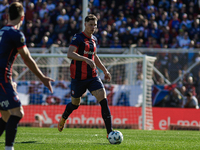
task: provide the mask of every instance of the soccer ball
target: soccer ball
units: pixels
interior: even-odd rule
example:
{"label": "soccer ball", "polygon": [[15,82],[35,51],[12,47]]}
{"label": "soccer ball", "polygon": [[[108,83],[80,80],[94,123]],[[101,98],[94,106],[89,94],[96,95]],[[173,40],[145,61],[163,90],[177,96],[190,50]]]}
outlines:
{"label": "soccer ball", "polygon": [[110,132],[108,136],[108,139],[111,144],[120,144],[123,140],[123,135],[120,131],[116,130],[115,130],[111,132]]}

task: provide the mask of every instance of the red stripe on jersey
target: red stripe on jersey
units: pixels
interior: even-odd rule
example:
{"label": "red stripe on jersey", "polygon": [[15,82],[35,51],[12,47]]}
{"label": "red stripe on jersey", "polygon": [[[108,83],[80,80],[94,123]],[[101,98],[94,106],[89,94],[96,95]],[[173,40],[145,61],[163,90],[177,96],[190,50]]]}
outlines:
{"label": "red stripe on jersey", "polygon": [[24,46],[17,48],[17,50],[21,49],[27,46],[25,44]]}
{"label": "red stripe on jersey", "polygon": [[[70,69],[70,73],[71,73],[70,77],[74,79],[75,79],[76,71],[76,60],[73,60],[74,63],[72,64],[71,62]],[[76,53],[77,51],[78,53],[78,47],[74,45],[70,45],[73,46],[77,47]]]}
{"label": "red stripe on jersey", "polygon": [[3,85],[2,84],[1,82],[0,85],[5,93],[7,94]]}
{"label": "red stripe on jersey", "polygon": [[[96,77],[97,75],[97,68],[93,69],[92,70],[92,77]],[[96,50],[96,44],[94,40],[92,40],[94,47],[94,54]],[[92,59],[94,62],[94,55],[92,55]]]}
{"label": "red stripe on jersey", "polygon": [[[81,80],[86,79],[87,79],[87,64],[84,60],[82,63],[81,71],[82,69]],[[85,47],[83,56],[87,57],[88,59],[88,53],[90,49],[90,47],[88,39],[84,39],[85,43]]]}
{"label": "red stripe on jersey", "polygon": [[5,82],[8,83],[7,74],[9,62],[9,60],[11,56],[14,49],[12,49],[8,58],[7,67],[6,65],[4,77],[5,78]]}

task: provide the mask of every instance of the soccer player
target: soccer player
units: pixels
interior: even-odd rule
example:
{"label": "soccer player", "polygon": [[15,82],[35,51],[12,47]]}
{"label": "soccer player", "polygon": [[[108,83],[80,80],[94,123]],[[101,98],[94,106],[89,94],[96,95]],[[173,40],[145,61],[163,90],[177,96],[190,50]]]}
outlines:
{"label": "soccer player", "polygon": [[95,30],[97,27],[97,19],[95,15],[91,14],[90,13],[87,17],[86,15],[84,26],[85,24],[85,30],[79,34],[75,34],[73,38],[69,47],[67,56],[72,59],[70,68],[71,78],[71,102],[67,105],[65,110],[58,124],[58,130],[61,132],[67,119],[72,112],[79,107],[81,101],[81,97],[85,92],[87,89],[92,93],[90,94],[94,95],[101,106],[101,111],[103,120],[104,120],[107,131],[107,135],[108,134],[112,131],[112,126],[110,110],[108,106],[108,105],[105,88],[104,88],[103,84],[100,79],[97,75],[97,71],[96,66],[100,68],[104,73],[105,77],[106,80],[110,81],[111,79],[111,75],[102,63],[98,56],[97,55],[96,49],[97,39],[93,34]]}
{"label": "soccer player", "polygon": [[14,150],[13,146],[17,130],[17,125],[24,115],[24,112],[20,101],[16,91],[16,83],[13,82],[11,77],[12,75],[12,66],[15,59],[18,53],[20,54],[24,62],[29,68],[43,83],[52,93],[51,81],[54,81],[50,78],[45,76],[40,70],[31,56],[29,51],[25,43],[25,39],[24,35],[19,29],[22,24],[24,17],[24,12],[22,4],[18,2],[13,2],[9,7],[8,17],[8,21],[7,25],[3,27],[0,31],[0,111],[1,115],[0,122],[0,137],[3,133],[5,129],[6,132],[5,135],[6,136],[5,141],[5,150]]}

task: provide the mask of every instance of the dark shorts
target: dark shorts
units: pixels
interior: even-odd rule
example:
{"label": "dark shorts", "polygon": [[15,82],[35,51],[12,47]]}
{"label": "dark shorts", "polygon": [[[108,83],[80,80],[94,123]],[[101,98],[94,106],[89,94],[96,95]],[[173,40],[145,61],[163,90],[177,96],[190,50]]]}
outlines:
{"label": "dark shorts", "polygon": [[85,93],[87,89],[91,92],[99,89],[104,88],[103,84],[99,78],[100,77],[94,77],[94,78],[83,80],[72,79],[71,82],[71,96],[75,98],[79,98],[80,97]]}
{"label": "dark shorts", "polygon": [[10,82],[7,83],[0,81],[0,110],[5,110],[5,111],[10,109],[20,107],[21,105],[21,103],[17,94],[14,90]]}

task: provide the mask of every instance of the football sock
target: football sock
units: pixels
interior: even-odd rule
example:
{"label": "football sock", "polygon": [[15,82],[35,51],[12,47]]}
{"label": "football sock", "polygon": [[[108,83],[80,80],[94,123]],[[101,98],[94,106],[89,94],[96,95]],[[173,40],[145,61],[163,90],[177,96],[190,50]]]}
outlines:
{"label": "football sock", "polygon": [[109,110],[107,99],[102,99],[104,100],[100,101],[101,109],[102,117],[105,123],[106,128],[107,130],[107,134],[109,134],[112,130],[112,124],[111,119],[110,108]]}
{"label": "football sock", "polygon": [[14,147],[12,146],[5,146],[5,150],[14,150]]}
{"label": "football sock", "polygon": [[6,146],[13,146],[15,138],[17,132],[17,128],[18,124],[21,119],[22,118],[17,116],[11,115],[9,119],[8,120],[7,124],[6,125]]}
{"label": "football sock", "polygon": [[69,115],[73,112],[73,110],[77,109],[79,106],[80,105],[75,105],[70,102],[71,103],[68,103],[64,112],[62,116],[64,119],[67,119]]}
{"label": "football sock", "polygon": [[2,135],[4,131],[6,126],[6,122],[1,118],[0,119],[0,137]]}

